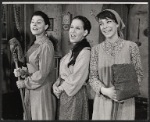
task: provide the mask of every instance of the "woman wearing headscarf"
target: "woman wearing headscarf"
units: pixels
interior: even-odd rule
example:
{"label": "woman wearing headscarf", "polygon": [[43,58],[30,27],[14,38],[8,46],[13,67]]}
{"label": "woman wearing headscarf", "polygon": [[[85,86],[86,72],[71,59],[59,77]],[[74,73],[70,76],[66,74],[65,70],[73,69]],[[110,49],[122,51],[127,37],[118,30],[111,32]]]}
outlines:
{"label": "woman wearing headscarf", "polygon": [[128,40],[124,40],[123,38],[123,34],[121,31],[125,26],[122,20],[117,12],[111,9],[105,9],[96,16],[98,20],[101,32],[105,36],[105,40],[101,43],[93,47],[92,46],[91,54],[90,69],[89,82],[92,87],[96,93],[94,100],[93,111],[92,120],[134,120],[135,118],[135,102],[134,98],[130,98],[121,102],[117,101],[116,98],[116,92],[115,88],[113,84],[113,79],[112,70],[111,68],[113,64],[119,64],[130,63],[134,64],[134,65],[138,79],[139,85],[141,81],[143,76],[143,73],[141,63],[139,49],[136,43],[133,42]]}

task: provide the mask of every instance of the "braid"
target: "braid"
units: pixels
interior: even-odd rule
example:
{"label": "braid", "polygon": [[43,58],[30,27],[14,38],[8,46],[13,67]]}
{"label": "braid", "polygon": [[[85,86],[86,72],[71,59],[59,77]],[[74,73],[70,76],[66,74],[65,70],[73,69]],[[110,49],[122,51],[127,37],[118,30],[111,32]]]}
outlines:
{"label": "braid", "polygon": [[83,41],[77,43],[73,48],[72,51],[72,55],[71,56],[72,60],[68,63],[68,68],[70,65],[74,65],[76,61],[76,59],[77,57],[84,47],[91,47],[89,43],[86,39],[81,40]]}

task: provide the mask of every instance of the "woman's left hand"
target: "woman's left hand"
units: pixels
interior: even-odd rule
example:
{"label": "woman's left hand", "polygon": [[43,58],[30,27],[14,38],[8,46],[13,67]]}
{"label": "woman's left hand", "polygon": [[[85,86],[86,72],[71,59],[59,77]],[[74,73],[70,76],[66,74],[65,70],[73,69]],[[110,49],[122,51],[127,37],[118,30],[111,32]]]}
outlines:
{"label": "woman's left hand", "polygon": [[53,92],[59,100],[59,97],[62,91],[58,88],[58,85],[57,87],[55,83],[53,86]]}
{"label": "woman's left hand", "polygon": [[24,80],[20,80],[16,82],[16,84],[19,89],[24,88],[25,88]]}

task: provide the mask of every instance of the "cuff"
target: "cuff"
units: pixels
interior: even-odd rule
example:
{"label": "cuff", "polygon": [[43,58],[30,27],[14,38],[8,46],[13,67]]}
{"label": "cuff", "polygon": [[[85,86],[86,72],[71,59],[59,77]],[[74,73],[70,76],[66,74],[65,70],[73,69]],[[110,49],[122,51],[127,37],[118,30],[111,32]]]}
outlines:
{"label": "cuff", "polygon": [[57,88],[61,91],[65,91],[64,90],[62,86],[60,86]]}

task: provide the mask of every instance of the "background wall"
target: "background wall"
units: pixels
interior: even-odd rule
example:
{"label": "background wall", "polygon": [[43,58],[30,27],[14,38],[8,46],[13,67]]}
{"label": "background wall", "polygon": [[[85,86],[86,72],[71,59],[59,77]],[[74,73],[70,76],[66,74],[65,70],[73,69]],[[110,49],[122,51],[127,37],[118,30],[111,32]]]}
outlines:
{"label": "background wall", "polygon": [[128,39],[134,41],[134,42],[138,42],[141,43],[141,46],[139,46],[141,58],[143,68],[144,72],[144,78],[141,84],[141,89],[142,91],[141,96],[144,97],[148,98],[148,80],[149,82],[148,77],[148,72],[149,68],[148,61],[149,54],[148,49],[149,44],[148,43],[148,5],[133,5],[135,6],[131,6],[129,15],[129,19],[128,24],[129,24],[128,33],[129,36]]}

